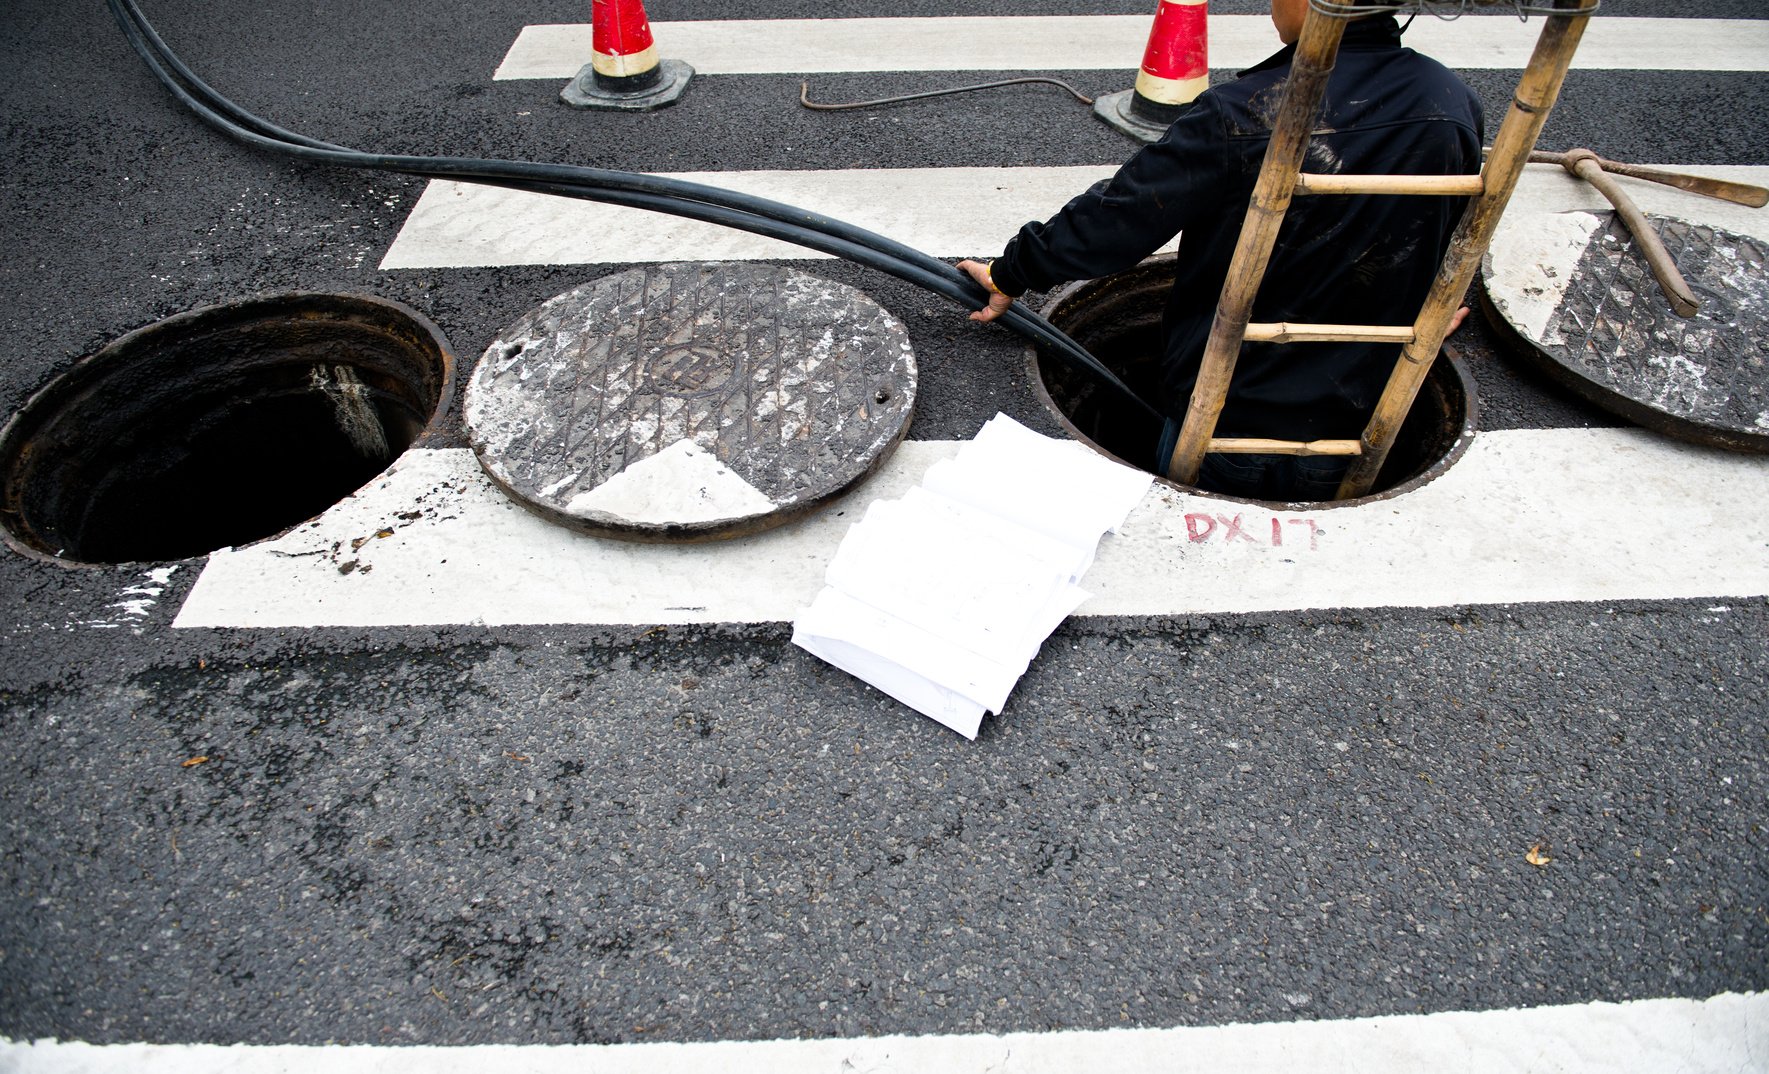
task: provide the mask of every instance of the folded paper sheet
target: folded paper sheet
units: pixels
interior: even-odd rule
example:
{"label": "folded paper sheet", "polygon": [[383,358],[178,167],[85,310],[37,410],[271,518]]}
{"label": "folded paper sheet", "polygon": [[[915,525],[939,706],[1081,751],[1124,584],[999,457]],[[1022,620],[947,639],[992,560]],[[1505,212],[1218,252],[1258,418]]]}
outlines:
{"label": "folded paper sheet", "polygon": [[1116,529],[1146,492],[1152,477],[1102,457],[1080,444],[1042,436],[999,413],[953,459],[940,461],[902,500],[875,502],[846,535],[826,573],[826,586],[794,622],[794,643],[973,740],[985,712],[999,712],[1045,638],[1089,596],[1077,583],[1092,562],[1101,534]]}

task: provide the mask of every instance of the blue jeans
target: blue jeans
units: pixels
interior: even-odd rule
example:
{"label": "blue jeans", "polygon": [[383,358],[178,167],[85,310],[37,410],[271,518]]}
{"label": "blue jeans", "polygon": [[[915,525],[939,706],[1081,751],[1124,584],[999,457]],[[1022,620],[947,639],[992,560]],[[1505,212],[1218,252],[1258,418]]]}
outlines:
{"label": "blue jeans", "polygon": [[[1200,490],[1253,499],[1276,501],[1332,501],[1351,463],[1351,456],[1303,456],[1268,454],[1208,454],[1203,458],[1194,487]],[[1180,430],[1180,422],[1170,418],[1166,422],[1157,449],[1154,472],[1164,475]]]}

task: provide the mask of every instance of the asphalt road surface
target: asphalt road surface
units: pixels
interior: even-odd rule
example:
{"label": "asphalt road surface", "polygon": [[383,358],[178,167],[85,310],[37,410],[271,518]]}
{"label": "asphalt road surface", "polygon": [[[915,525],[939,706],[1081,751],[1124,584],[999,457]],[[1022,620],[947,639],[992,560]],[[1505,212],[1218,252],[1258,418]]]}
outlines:
{"label": "asphalt road surface", "polygon": [[[1053,634],[1001,713],[970,743],[794,647],[781,616],[746,621],[173,627],[205,559],[80,568],[13,551],[0,555],[0,1037],[118,1043],[552,1044],[1030,1031],[1340,1018],[1755,992],[1768,986],[1769,606],[1764,588],[1598,598],[1075,616]],[[74,362],[134,328],[204,305],[293,290],[369,293],[410,305],[444,330],[466,375],[498,331],[549,297],[630,265],[595,263],[381,269],[425,183],[299,164],[226,141],[161,91],[99,4],[12,0],[0,16],[5,178],[0,184],[0,408],[9,413]],[[555,83],[491,77],[524,25],[588,22],[584,2],[189,1],[146,8],[169,43],[214,86],[280,125],[343,145],[579,163],[648,172],[1111,166],[1131,145],[1056,91],[951,98],[869,113],[821,114],[798,107],[799,74],[702,74],[675,108],[647,115],[574,112],[555,103]],[[1575,71],[1543,145],[1589,145],[1616,159],[1686,165],[1769,165],[1769,73],[1660,69]],[[1059,427],[1030,388],[1020,341],[915,288],[842,261],[782,261],[865,291],[907,324],[923,377],[910,440],[962,441],[999,411],[1053,435]],[[1510,362],[1478,322],[1462,338],[1486,432],[1618,429],[1625,424]],[[1743,527],[1711,565],[1762,573],[1769,546],[1758,503],[1641,536],[1669,564],[1711,526]],[[821,98],[848,100],[996,77],[991,71],[834,73],[810,75]],[[874,15],[788,0],[703,6],[655,0],[651,22]],[[1147,14],[1148,5],[921,1],[892,16]],[[1613,510],[1579,525],[1624,530],[1677,476],[1615,465]],[[1761,19],[1748,0],[1613,1],[1602,18]],[[1135,55],[1119,70],[1051,71],[1092,94],[1126,88]],[[1516,71],[1466,71],[1497,117]],[[225,506],[256,478],[236,474],[189,499]],[[464,447],[456,402],[424,449]]]}

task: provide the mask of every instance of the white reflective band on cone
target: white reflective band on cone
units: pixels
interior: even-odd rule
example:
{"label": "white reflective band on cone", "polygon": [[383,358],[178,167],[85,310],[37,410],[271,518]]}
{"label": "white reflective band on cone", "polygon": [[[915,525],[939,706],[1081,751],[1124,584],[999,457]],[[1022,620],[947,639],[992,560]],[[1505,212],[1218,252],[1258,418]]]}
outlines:
{"label": "white reflective band on cone", "polygon": [[658,66],[660,57],[654,44],[641,51],[627,55],[615,55],[598,52],[592,53],[592,65],[595,72],[607,77],[623,78],[641,75]]}
{"label": "white reflective band on cone", "polygon": [[1147,99],[1163,105],[1176,105],[1189,103],[1209,87],[1209,79],[1207,74],[1178,79],[1161,78],[1139,70],[1134,86],[1136,93]]}

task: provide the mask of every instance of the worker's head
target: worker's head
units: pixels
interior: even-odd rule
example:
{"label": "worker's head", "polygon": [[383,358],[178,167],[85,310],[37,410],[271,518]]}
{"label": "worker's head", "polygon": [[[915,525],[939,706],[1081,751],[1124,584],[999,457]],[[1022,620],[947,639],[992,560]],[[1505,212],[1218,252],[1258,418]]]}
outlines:
{"label": "worker's head", "polygon": [[1306,14],[1309,0],[1271,0],[1271,17],[1282,43],[1287,45],[1295,43],[1299,37]]}

